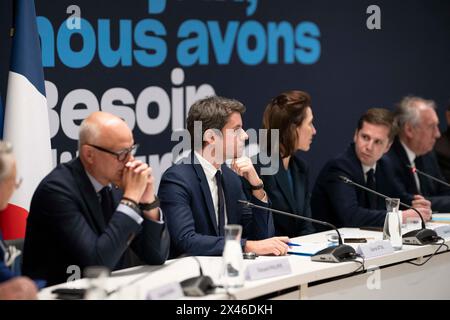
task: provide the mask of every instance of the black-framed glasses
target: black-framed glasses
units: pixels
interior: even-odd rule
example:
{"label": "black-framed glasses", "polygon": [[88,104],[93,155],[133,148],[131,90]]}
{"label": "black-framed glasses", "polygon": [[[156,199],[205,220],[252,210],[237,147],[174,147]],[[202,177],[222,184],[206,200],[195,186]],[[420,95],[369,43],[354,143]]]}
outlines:
{"label": "black-framed glasses", "polygon": [[116,156],[118,161],[122,162],[127,159],[128,159],[129,155],[130,155],[134,156],[136,152],[139,145],[140,144],[134,144],[134,145],[130,147],[117,152],[112,151],[92,144],[87,144],[87,145],[92,147],[103,152],[111,154]]}

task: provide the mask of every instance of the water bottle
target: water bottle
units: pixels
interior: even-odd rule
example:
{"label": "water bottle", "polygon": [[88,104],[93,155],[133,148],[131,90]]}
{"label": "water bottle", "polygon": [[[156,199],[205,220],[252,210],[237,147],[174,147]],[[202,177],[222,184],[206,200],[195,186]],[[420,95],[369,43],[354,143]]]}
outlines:
{"label": "water bottle", "polygon": [[386,206],[387,212],[384,224],[383,233],[383,240],[389,240],[394,250],[398,250],[402,249],[402,242],[401,215],[399,209],[400,199],[396,198],[386,198]]}
{"label": "water bottle", "polygon": [[84,299],[89,300],[102,300],[107,298],[106,282],[110,272],[108,268],[101,266],[93,266],[87,267],[84,271],[84,275],[88,282],[87,290]]}
{"label": "water bottle", "polygon": [[225,245],[223,253],[223,284],[225,288],[238,288],[244,286],[244,265],[243,254],[241,246],[241,242],[242,226],[230,224],[225,226]]}

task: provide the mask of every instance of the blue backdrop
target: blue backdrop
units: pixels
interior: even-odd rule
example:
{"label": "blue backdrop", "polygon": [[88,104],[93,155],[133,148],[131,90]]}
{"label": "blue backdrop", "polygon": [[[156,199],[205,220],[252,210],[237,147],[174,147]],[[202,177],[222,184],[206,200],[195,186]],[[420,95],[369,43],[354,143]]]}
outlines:
{"label": "blue backdrop", "polygon": [[[122,116],[133,129],[136,141],[142,145],[137,153],[153,166],[158,175],[170,165],[170,151],[175,143],[170,141],[171,131],[183,128],[187,107],[198,97],[214,93],[238,99],[245,103],[248,110],[244,118],[245,128],[259,128],[263,111],[270,98],[285,90],[294,89],[305,90],[312,95],[317,134],[310,151],[304,155],[310,164],[314,178],[327,159],[342,151],[351,139],[358,118],[368,107],[391,107],[405,95],[413,94],[436,100],[442,122],[446,102],[450,97],[449,83],[450,65],[450,1],[426,0],[397,1],[333,0],[244,0],[136,0],[132,1],[82,0],[36,0],[36,9],[41,40],[55,164],[75,156],[78,125],[87,114],[100,108]],[[0,72],[1,97],[5,97],[10,45],[9,31],[12,21],[12,0],[0,3]],[[374,17],[366,10],[373,3],[380,8],[380,29],[369,29],[366,22]]]}

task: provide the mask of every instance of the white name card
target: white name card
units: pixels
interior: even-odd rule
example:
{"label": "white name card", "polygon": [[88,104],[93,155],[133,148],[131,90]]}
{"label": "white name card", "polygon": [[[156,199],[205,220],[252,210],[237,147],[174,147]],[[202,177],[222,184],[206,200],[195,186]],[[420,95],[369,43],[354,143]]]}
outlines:
{"label": "white name card", "polygon": [[357,253],[361,255],[366,259],[380,256],[392,253],[394,252],[394,250],[391,244],[388,240],[377,240],[379,241],[375,241],[359,245],[357,249]]}
{"label": "white name card", "polygon": [[437,234],[439,236],[445,239],[448,238],[450,238],[450,225],[448,224],[438,223],[434,223],[428,222],[426,225],[427,228],[430,229],[434,230]]}
{"label": "white name card", "polygon": [[246,271],[246,280],[257,280],[279,276],[286,275],[291,273],[291,267],[288,258],[283,258],[279,259],[272,259],[259,262],[255,262],[248,265]]}
{"label": "white name card", "polygon": [[180,284],[176,282],[172,282],[167,284],[148,291],[147,294],[147,299],[150,300],[174,300],[183,297],[184,295]]}
{"label": "white name card", "polygon": [[435,231],[437,234],[439,236],[445,239],[450,237],[450,225],[442,224],[441,224],[437,226],[432,226],[431,229]]}

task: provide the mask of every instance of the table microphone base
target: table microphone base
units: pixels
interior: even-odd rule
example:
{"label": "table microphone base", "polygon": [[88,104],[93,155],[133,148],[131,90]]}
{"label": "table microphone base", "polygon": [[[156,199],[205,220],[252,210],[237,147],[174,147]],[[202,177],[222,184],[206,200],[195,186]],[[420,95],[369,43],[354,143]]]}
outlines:
{"label": "table microphone base", "polygon": [[214,285],[212,279],[208,276],[201,275],[195,277],[189,278],[181,282],[180,284],[185,295],[188,296],[205,296],[212,287],[213,289]]}
{"label": "table microphone base", "polygon": [[403,242],[403,244],[408,245],[424,245],[432,243],[435,243],[438,239],[439,238],[437,234],[434,230],[428,229],[419,229],[417,230],[413,230],[407,233],[402,236]]}
{"label": "table microphone base", "polygon": [[335,263],[347,261],[355,259],[356,255],[354,248],[348,245],[341,244],[343,245],[328,247],[322,250],[321,250],[311,257],[311,261],[322,262],[328,262]]}

